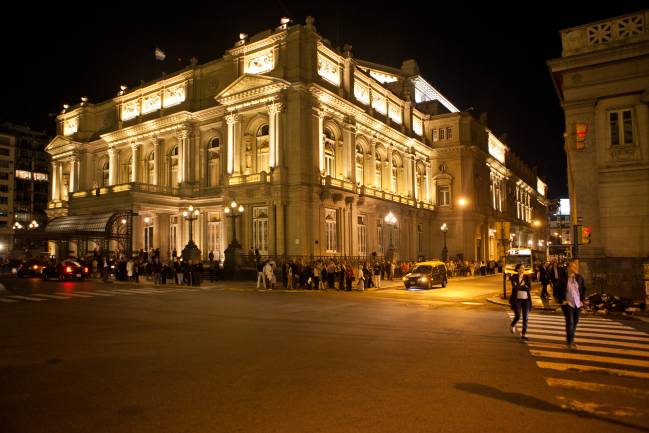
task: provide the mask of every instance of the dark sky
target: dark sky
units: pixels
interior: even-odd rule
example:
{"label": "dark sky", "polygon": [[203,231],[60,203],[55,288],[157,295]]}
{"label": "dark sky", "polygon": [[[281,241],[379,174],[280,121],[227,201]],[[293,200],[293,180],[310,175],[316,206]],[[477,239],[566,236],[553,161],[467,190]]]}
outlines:
{"label": "dark sky", "polygon": [[[489,128],[498,135],[507,133],[507,145],[548,180],[551,197],[567,197],[562,134],[564,130],[563,115],[545,61],[561,56],[561,47],[558,30],[641,10],[640,2],[580,2],[579,7],[565,2],[529,2],[519,8],[474,6],[466,2],[445,2],[456,6],[438,6],[436,2],[359,3],[354,1],[318,3],[273,0],[264,2],[214,1],[208,5],[178,4],[171,9],[159,2],[148,6],[112,2],[110,7],[82,4],[39,6],[34,10],[29,2],[16,7],[12,29],[3,24],[3,61],[1,66],[5,79],[1,94],[0,118],[53,133],[54,121],[50,114],[59,112],[63,103],[75,104],[83,94],[93,103],[114,97],[121,83],[134,87],[142,80],[148,81],[160,75],[162,71],[171,72],[187,65],[193,55],[201,63],[218,58],[238,39],[239,32],[255,33],[278,25],[280,17],[287,15],[302,25],[307,15],[313,15],[319,33],[337,46],[352,44],[355,57],[397,67],[404,59],[415,58],[425,78],[461,110],[472,106],[478,112],[487,112]],[[156,45],[167,52],[167,60],[156,63],[153,53]]]}

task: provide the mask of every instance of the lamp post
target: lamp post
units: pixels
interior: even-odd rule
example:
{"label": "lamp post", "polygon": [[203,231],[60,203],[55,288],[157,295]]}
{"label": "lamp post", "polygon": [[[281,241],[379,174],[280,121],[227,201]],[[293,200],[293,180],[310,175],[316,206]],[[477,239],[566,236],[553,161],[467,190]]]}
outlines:
{"label": "lamp post", "polygon": [[394,229],[397,222],[397,219],[391,211],[384,217],[384,220],[388,226],[390,226],[389,244],[386,256],[388,262],[392,263],[394,256],[394,244],[393,246]]}
{"label": "lamp post", "polygon": [[446,236],[448,229],[447,223],[443,223],[440,229],[442,229],[441,230],[443,234],[443,242],[442,257],[442,261],[446,262],[448,258],[448,253],[446,241]]}
{"label": "lamp post", "polygon": [[233,200],[228,207],[223,208],[227,218],[232,218],[231,226],[232,224],[232,237],[228,246],[224,252],[225,254],[224,268],[231,278],[236,277],[242,264],[242,249],[241,245],[236,238],[236,226],[237,218],[242,216],[244,211],[244,207]]}
{"label": "lamp post", "polygon": [[182,252],[182,258],[184,261],[195,262],[200,261],[201,255],[200,251],[196,245],[193,240],[193,222],[198,218],[200,213],[199,210],[194,208],[191,204],[187,209],[182,212],[183,218],[189,222],[189,240]]}

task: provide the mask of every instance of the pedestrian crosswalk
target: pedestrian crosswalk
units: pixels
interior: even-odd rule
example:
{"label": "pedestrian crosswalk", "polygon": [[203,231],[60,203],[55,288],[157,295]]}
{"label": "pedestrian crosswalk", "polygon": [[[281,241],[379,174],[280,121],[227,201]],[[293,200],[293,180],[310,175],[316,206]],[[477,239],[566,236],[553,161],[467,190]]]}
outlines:
{"label": "pedestrian crosswalk", "polygon": [[121,288],[91,290],[59,291],[47,293],[39,293],[19,294],[8,291],[3,292],[0,296],[0,304],[10,304],[24,302],[32,302],[59,301],[75,299],[107,298],[118,296],[147,295],[156,295],[172,293],[195,293],[210,290],[208,287],[177,287],[161,288],[137,287],[129,288],[125,287]]}
{"label": "pedestrian crosswalk", "polygon": [[[530,354],[535,358],[535,364],[548,375],[544,378],[549,387],[560,389],[563,395],[557,396],[562,402],[562,406],[583,411],[586,407],[599,414],[622,414],[626,416],[638,417],[649,414],[644,408],[649,393],[647,389],[649,376],[649,335],[624,323],[606,318],[596,317],[580,317],[575,336],[576,349],[569,348],[566,344],[565,320],[562,315],[531,314],[529,318],[526,343]],[[630,407],[621,408],[616,412],[614,408],[603,409],[603,405],[591,402],[584,406],[584,401],[577,401],[564,395],[576,391],[592,393],[601,392],[605,394],[618,393],[627,402],[634,397],[641,400],[635,411]],[[520,336],[522,323],[518,322],[517,331]],[[513,319],[513,313],[509,313],[509,317]]]}

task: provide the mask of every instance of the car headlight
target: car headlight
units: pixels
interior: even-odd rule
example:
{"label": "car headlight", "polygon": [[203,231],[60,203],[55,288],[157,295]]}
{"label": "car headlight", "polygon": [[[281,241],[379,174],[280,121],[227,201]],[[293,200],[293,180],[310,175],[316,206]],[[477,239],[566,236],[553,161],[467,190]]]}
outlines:
{"label": "car headlight", "polygon": [[405,276],[403,277],[402,278],[403,281],[407,281],[409,279]]}
{"label": "car headlight", "polygon": [[421,280],[423,282],[427,282],[428,280],[428,278],[426,277],[422,277]]}

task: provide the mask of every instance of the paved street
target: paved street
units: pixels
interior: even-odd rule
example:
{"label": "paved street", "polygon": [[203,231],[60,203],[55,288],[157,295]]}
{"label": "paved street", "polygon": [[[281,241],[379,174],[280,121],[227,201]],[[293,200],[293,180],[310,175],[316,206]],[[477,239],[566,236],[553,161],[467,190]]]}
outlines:
{"label": "paved street", "polygon": [[644,321],[584,316],[577,333],[578,352],[564,350],[561,315],[534,311],[530,324],[530,340],[526,343],[508,332],[509,310],[484,300],[501,289],[498,277],[452,280],[448,288],[419,292],[390,289],[363,292],[254,291],[245,283],[211,285],[200,288],[157,287],[96,283],[62,283],[0,278],[8,289],[0,294],[0,325],[3,334],[0,361],[0,432],[397,432],[541,432],[565,430],[576,432],[649,432],[649,329]]}

